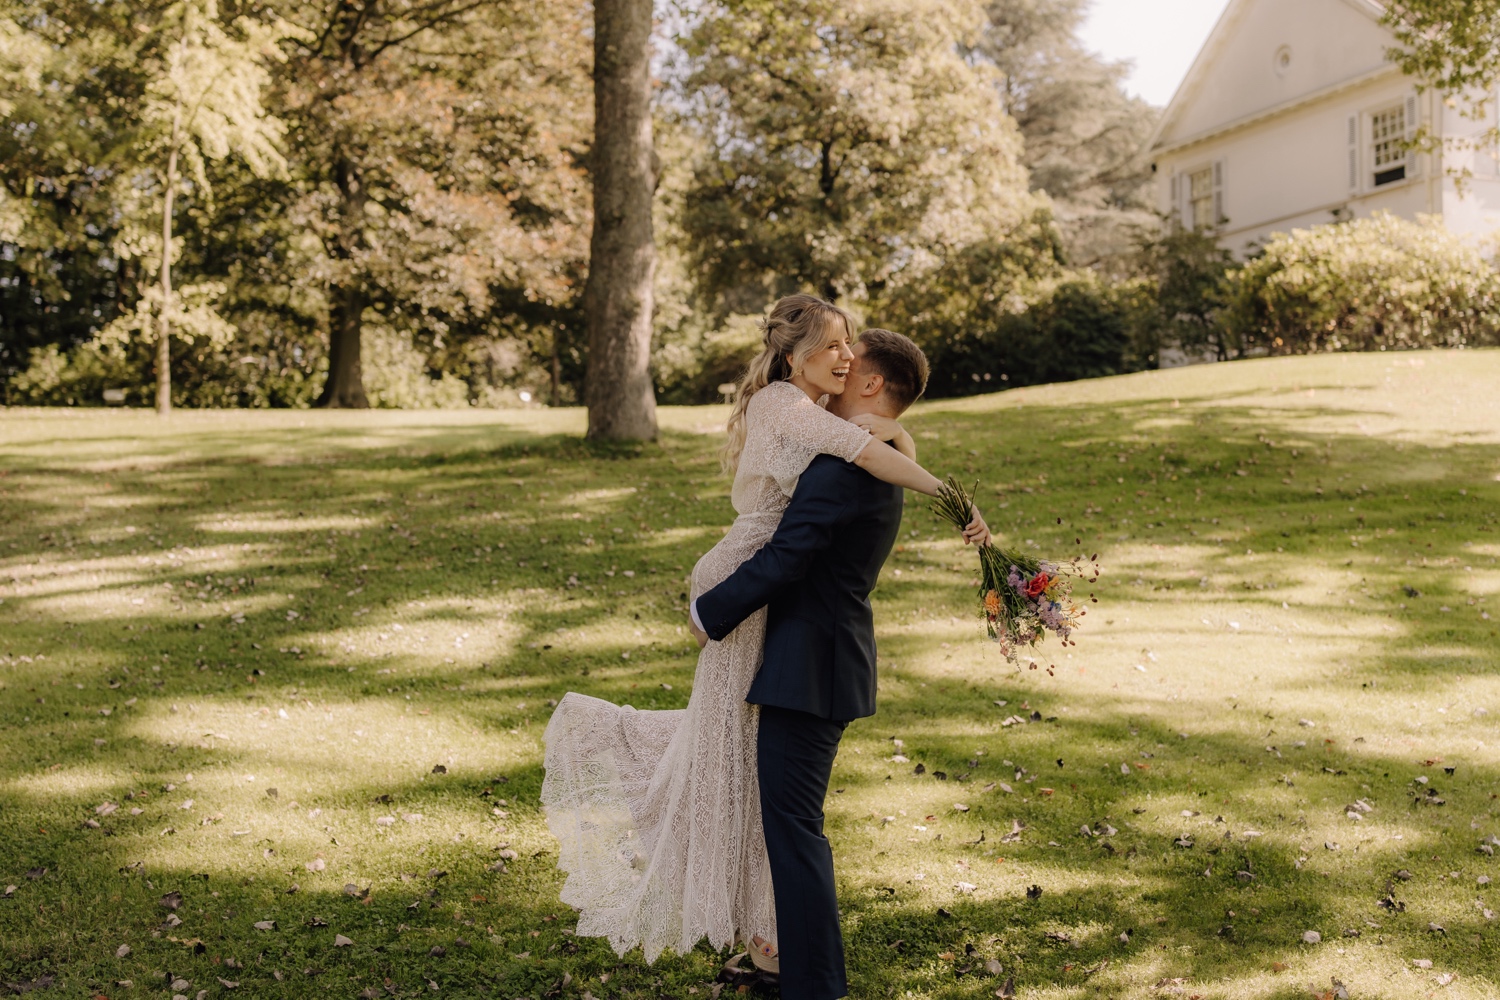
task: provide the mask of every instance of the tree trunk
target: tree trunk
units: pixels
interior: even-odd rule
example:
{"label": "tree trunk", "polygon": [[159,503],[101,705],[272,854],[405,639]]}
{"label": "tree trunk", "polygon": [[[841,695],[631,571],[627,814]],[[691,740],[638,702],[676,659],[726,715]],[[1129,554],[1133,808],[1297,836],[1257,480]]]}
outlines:
{"label": "tree trunk", "polygon": [[561,404],[560,386],[561,378],[560,354],[558,341],[559,331],[556,325],[553,326],[551,341],[551,377],[550,394],[551,406],[557,409]]}
{"label": "tree trunk", "polygon": [[163,240],[160,285],[162,295],[156,349],[156,412],[163,417],[169,415],[172,409],[171,394],[170,353],[171,318],[173,295],[171,271],[172,241],[172,224],[178,156],[180,104],[174,120],[166,174],[162,230]]}
{"label": "tree trunk", "polygon": [[[321,408],[368,408],[369,404],[362,382],[361,349],[363,314],[368,302],[366,290],[355,267],[351,266],[345,272],[342,282],[329,289],[329,327],[330,347],[328,376],[322,391],[314,406]],[[341,194],[340,232],[334,250],[335,258],[345,262],[353,261],[355,248],[360,244],[367,195],[353,163],[341,158],[334,166],[334,178]]]}
{"label": "tree trunk", "polygon": [[584,294],[589,356],[585,388],[589,439],[652,440],[657,434],[655,397],[649,373],[655,255],[651,208],[657,177],[654,154],[651,109],[650,35],[653,23],[652,0],[595,0],[595,140],[592,163],[593,211],[589,274]]}
{"label": "tree trunk", "polygon": [[358,283],[338,286],[330,290],[331,307],[329,371],[323,390],[315,405],[322,408],[369,408],[369,403],[362,383],[361,342],[363,313],[367,303],[364,288]]}

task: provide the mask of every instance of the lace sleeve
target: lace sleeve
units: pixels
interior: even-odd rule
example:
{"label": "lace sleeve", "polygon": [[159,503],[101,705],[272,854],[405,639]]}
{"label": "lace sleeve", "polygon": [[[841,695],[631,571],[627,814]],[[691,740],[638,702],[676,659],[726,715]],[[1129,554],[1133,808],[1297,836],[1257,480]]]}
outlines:
{"label": "lace sleeve", "polygon": [[773,433],[769,457],[770,474],[784,494],[789,496],[794,492],[798,480],[816,454],[828,454],[852,463],[873,439],[867,431],[829,412],[811,400],[799,389],[787,383],[776,383],[760,391],[752,402],[764,402],[763,412],[758,416]]}

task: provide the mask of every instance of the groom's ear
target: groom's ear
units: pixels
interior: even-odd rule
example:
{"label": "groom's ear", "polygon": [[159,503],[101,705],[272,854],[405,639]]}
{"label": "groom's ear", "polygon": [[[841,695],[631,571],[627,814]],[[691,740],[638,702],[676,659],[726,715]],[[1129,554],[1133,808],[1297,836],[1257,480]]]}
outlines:
{"label": "groom's ear", "polygon": [[883,375],[877,373],[868,375],[865,379],[864,384],[859,393],[865,397],[873,397],[878,395],[883,391],[885,380]]}

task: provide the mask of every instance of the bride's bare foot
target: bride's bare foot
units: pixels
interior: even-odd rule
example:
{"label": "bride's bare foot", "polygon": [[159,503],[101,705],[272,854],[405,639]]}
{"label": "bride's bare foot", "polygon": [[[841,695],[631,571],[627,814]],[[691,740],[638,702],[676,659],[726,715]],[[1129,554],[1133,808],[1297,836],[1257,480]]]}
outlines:
{"label": "bride's bare foot", "polygon": [[756,934],[752,939],[753,948],[750,953],[753,962],[758,969],[773,974],[779,975],[779,954],[775,945]]}

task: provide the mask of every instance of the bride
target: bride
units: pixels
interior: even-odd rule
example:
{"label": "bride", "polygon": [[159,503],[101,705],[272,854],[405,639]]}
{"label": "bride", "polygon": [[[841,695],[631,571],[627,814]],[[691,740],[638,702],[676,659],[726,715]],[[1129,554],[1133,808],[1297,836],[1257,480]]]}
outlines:
{"label": "bride", "polygon": [[[562,698],[546,728],[542,799],[549,827],[560,843],[559,867],[568,874],[560,898],[580,911],[577,935],[606,937],[618,955],[640,945],[649,964],[668,948],[684,953],[705,937],[716,948],[753,941],[752,958],[761,968],[776,970],[774,898],[761,821],[755,760],[758,709],[744,701],[761,661],[766,612],[762,608],[721,642],[709,642],[700,654],[688,707],[678,711],[641,711],[573,692]],[[865,419],[870,429],[839,418],[818,404],[823,397],[842,394],[849,373],[854,320],[847,312],[808,294],[779,299],[763,324],[764,348],[748,369],[729,419],[724,467],[733,473],[732,503],[738,515],[728,533],[694,566],[690,599],[717,585],[771,538],[803,471],[820,452],[852,462],[887,482],[935,496],[940,482],[914,462],[912,440],[893,420]],[[964,538],[981,542],[989,534],[977,512]]]}

